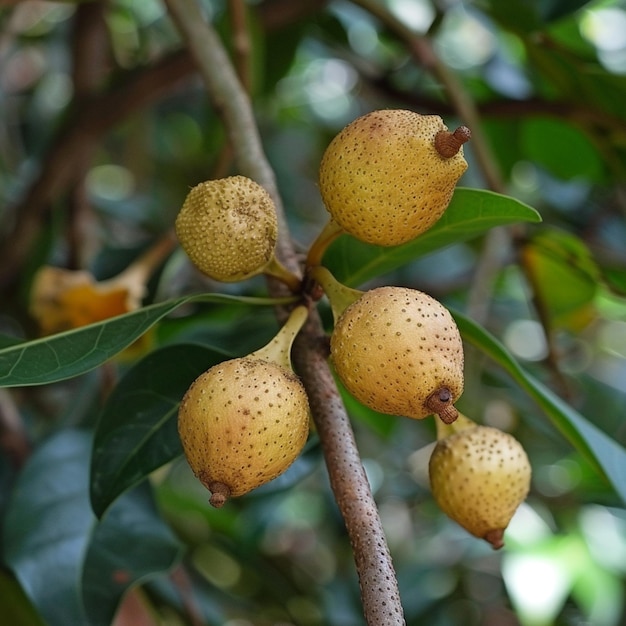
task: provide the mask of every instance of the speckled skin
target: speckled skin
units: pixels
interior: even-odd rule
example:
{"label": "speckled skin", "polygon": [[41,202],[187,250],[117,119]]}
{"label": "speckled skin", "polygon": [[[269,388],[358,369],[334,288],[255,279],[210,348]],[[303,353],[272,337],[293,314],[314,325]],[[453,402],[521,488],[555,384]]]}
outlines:
{"label": "speckled skin", "polygon": [[331,337],[331,355],[338,375],[348,390],[362,403],[382,413],[421,419],[433,413],[424,403],[430,395],[442,387],[447,387],[451,391],[453,403],[463,392],[463,349],[459,331],[449,312],[435,299],[419,291],[406,288],[389,286],[370,290],[346,309],[339,319]]}
{"label": "speckled skin", "polygon": [[431,227],[441,216],[450,202],[456,183],[467,168],[462,148],[452,158],[444,158],[435,150],[434,141],[438,132],[447,129],[440,117],[433,115],[426,116],[405,110],[378,110],[356,119],[342,130],[329,145],[322,158],[319,175],[320,191],[327,210],[345,231],[362,241],[383,246],[397,245],[410,241]]}
{"label": "speckled skin", "polygon": [[261,360],[245,357],[226,361],[211,368],[196,379],[183,397],[178,414],[178,428],[185,455],[194,473],[208,489],[215,481],[229,486],[231,496],[242,495],[280,475],[289,467],[301,452],[309,434],[309,404],[304,388],[295,374],[276,364]]}
{"label": "speckled skin", "polygon": [[209,277],[224,282],[235,282],[259,273],[268,264],[274,253],[277,236],[277,217],[274,203],[265,189],[250,179],[243,176],[234,176],[200,183],[190,191],[176,219],[175,229],[182,247],[196,267]]}
{"label": "speckled skin", "polygon": [[530,487],[531,467],[527,456],[521,444],[511,435],[493,427],[477,426],[452,435],[439,441],[430,459],[429,470],[432,491],[436,501],[444,512],[473,535],[487,540],[496,548],[503,547],[502,536],[514,513],[526,497]]}

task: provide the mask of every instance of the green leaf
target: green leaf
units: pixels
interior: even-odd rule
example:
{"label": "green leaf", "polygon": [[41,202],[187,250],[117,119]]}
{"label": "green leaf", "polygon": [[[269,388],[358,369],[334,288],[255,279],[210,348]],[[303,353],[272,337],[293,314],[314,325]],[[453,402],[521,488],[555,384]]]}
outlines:
{"label": "green leaf", "polygon": [[601,269],[603,278],[606,283],[606,286],[614,293],[622,296],[626,296],[626,271],[620,268],[605,268],[607,267]]}
{"label": "green leaf", "polygon": [[142,308],[136,311],[70,331],[0,349],[0,387],[37,385],[50,383],[74,377],[96,368],[129,346],[152,326],[179,306],[192,302],[206,302],[221,303],[237,301],[242,303],[268,306],[293,301],[293,298],[263,298],[231,296],[222,294],[199,294],[174,299]]}
{"label": "green leaf", "polygon": [[2,348],[16,345],[25,341],[21,338],[13,336],[0,333],[0,348]]}
{"label": "green leaf", "polygon": [[533,32],[540,29],[542,26],[535,4],[526,0],[510,0],[505,3],[500,0],[488,0],[485,6],[485,10],[494,20],[498,22],[507,30],[509,29],[515,32]]}
{"label": "green leaf", "polygon": [[22,626],[46,626],[15,578],[5,569],[0,569],[0,605],[2,608],[2,616],[4,623]]}
{"label": "green leaf", "polygon": [[113,505],[104,519],[95,527],[83,569],[82,590],[85,613],[88,617],[90,626],[109,626],[112,622],[117,607],[125,591],[138,582],[162,572],[170,570],[181,558],[181,545],[159,515],[149,484],[144,483],[121,498]]}
{"label": "green leaf", "polygon": [[90,434],[84,431],[66,430],[57,433],[35,451],[19,477],[7,513],[4,531],[4,549],[7,563],[15,573],[22,587],[48,626],[66,626],[71,623],[108,626],[124,591],[137,581],[170,568],[179,557],[179,544],[158,514],[148,482],[119,499],[101,523],[97,524],[89,504],[87,471],[92,442]]}
{"label": "green leaf", "polygon": [[524,121],[522,129],[522,147],[528,159],[542,166],[559,178],[565,180],[579,178],[595,181],[602,181],[604,173],[604,166],[602,158],[595,146],[585,133],[579,130],[568,121],[548,118],[532,118]]}
{"label": "green leaf", "polygon": [[544,228],[530,239],[521,250],[526,272],[532,283],[534,292],[543,309],[549,316],[551,324],[558,327],[568,327],[574,330],[580,330],[589,320],[593,302],[599,287],[600,272],[589,250],[583,241],[574,235],[554,228]]}
{"label": "green leaf", "polygon": [[94,518],[87,501],[88,477],[85,469],[88,465],[92,438],[85,432],[72,430],[60,432],[45,442],[30,458],[19,477],[6,516],[4,530],[4,546],[6,562],[16,575],[22,587],[49,626],[66,626],[70,624],[85,624],[85,618],[78,588],[83,558],[86,551]]}
{"label": "green leaf", "polygon": [[393,247],[385,247],[375,246],[361,242],[349,236],[343,235],[331,246],[324,258],[324,263],[341,283],[353,286],[357,286],[373,278],[390,272],[420,257],[450,245],[474,238],[495,227],[521,222],[540,222],[541,218],[535,209],[511,197],[484,190],[461,188],[457,188],[450,204],[440,220],[430,229],[409,243]]}
{"label": "green leaf", "polygon": [[529,394],[545,412],[555,426],[586,459],[607,479],[621,499],[626,503],[626,450],[576,411],[548,388],[527,372],[522,367],[501,343],[487,331],[459,312],[452,311],[463,339],[475,345],[507,371],[517,384]]}
{"label": "green leaf", "polygon": [[223,352],[193,344],[175,344],[153,352],[129,370],[111,394],[99,418],[95,433],[91,469],[91,503],[95,513],[99,518],[119,495],[145,478],[153,471],[183,453],[178,434],[176,418],[180,401],[193,380],[213,365],[229,358]]}

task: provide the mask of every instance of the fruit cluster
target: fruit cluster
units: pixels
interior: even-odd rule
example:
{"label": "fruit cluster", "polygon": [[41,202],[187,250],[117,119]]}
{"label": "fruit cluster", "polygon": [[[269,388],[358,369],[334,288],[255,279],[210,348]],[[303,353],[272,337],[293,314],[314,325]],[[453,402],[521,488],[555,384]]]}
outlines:
{"label": "fruit cluster", "polygon": [[291,347],[321,289],[331,304],[335,323],[330,340],[330,356],[339,380],[357,400],[378,412],[418,419],[438,415],[438,443],[431,458],[430,472],[433,495],[444,511],[471,533],[490,542],[496,549],[502,545],[502,533],[529,489],[530,467],[522,447],[509,435],[495,429],[479,426],[459,414],[454,405],[463,392],[463,344],[451,313],[433,297],[414,289],[386,286],[364,292],[343,286],[322,263],[324,251],[343,232],[367,243],[392,247],[412,240],[433,226],[446,210],[458,180],[467,168],[462,149],[471,134],[464,126],[450,133],[440,118],[402,110],[381,110],[362,116],[343,129],[328,146],[320,163],[319,188],[330,219],[308,251],[303,281],[276,260],[277,218],[273,200],[261,186],[242,175],[204,182],[191,190],[176,220],[176,231],[183,249],[201,272],[218,281],[238,281],[260,273],[278,278],[301,300],[273,341],[249,355],[216,365],[200,376],[187,391],[180,405],[178,424],[185,455],[196,476],[212,492],[210,503],[219,508],[229,497],[242,495],[280,475],[295,461],[308,439],[310,414],[306,391],[291,366]]}

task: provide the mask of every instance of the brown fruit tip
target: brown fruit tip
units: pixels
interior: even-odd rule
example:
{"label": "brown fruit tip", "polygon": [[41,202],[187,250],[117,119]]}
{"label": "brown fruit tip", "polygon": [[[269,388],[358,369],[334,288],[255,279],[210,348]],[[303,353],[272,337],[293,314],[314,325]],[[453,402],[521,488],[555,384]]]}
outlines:
{"label": "brown fruit tip", "polygon": [[431,394],[427,399],[425,404],[428,409],[439,416],[440,419],[446,424],[452,424],[458,417],[458,412],[452,403],[453,400],[451,391],[446,387],[442,387]]}
{"label": "brown fruit tip", "polygon": [[504,529],[496,529],[488,531],[484,536],[484,539],[491,544],[494,550],[500,550],[504,545],[503,537],[504,535]]}
{"label": "brown fruit tip", "polygon": [[435,135],[434,146],[438,153],[444,158],[450,158],[456,155],[459,151],[462,145],[471,139],[471,132],[469,128],[465,126],[460,126],[453,132],[445,130],[440,131]]}
{"label": "brown fruit tip", "polygon": [[209,484],[209,489],[212,493],[209,502],[213,507],[217,508],[221,508],[226,502],[231,495],[231,491],[229,487],[223,483],[215,481]]}

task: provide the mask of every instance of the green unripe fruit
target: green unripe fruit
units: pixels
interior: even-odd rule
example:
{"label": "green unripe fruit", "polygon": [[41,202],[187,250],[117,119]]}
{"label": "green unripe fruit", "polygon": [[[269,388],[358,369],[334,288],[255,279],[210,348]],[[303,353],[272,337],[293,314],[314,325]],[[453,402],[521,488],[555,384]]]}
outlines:
{"label": "green unripe fruit", "polygon": [[449,133],[440,116],[422,115],[408,110],[378,110],[360,117],[344,128],[331,142],[324,154],[320,166],[319,181],[320,191],[327,210],[340,227],[361,241],[384,246],[394,246],[410,241],[431,227],[441,216],[450,202],[456,183],[468,167],[463,155],[462,144],[470,138],[470,132],[465,126]]}
{"label": "green unripe fruit", "polygon": [[463,346],[457,326],[447,309],[435,299],[417,290],[399,287],[381,287],[366,292],[357,300],[348,306],[338,319],[331,337],[331,355],[337,374],[349,391],[363,404],[384,414],[401,415],[418,419],[437,413],[445,423],[455,421],[457,412],[453,405],[463,391]]}
{"label": "green unripe fruit", "polygon": [[183,398],[179,411],[178,428],[185,455],[195,475],[213,494],[210,501],[214,506],[221,506],[229,496],[240,496],[268,482],[284,472],[298,457],[307,439],[309,431],[309,406],[304,387],[294,373],[275,363],[245,357],[227,361],[211,368],[195,380]]}
{"label": "green unripe fruit", "polygon": [[503,534],[518,507],[525,499],[530,487],[531,467],[527,456],[521,444],[511,435],[492,427],[475,425],[439,440],[430,458],[429,473],[433,496],[443,511],[451,518],[473,535],[486,540],[497,550],[503,546]]}
{"label": "green unripe fruit", "polygon": [[188,194],[175,222],[175,229],[182,247],[196,267],[206,275],[222,282],[240,281],[262,272],[273,261],[278,229],[275,204],[265,189],[252,180],[243,176],[233,176],[226,178],[203,182],[193,188]]}

